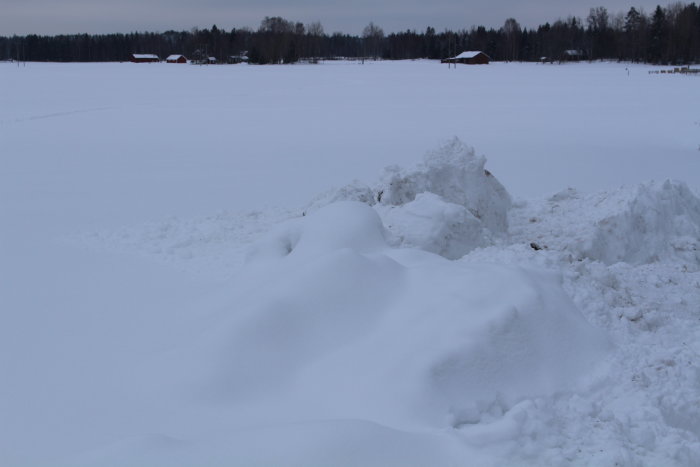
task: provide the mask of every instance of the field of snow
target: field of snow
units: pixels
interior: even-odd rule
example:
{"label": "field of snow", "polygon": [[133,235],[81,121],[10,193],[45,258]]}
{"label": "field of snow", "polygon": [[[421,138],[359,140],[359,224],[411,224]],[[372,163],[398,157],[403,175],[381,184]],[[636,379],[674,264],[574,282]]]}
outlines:
{"label": "field of snow", "polygon": [[649,74],[650,66],[610,63],[553,65],[500,63],[453,69],[430,61],[279,66],[197,66],[162,64],[0,64],[0,443],[0,466],[524,465],[700,465],[700,110],[700,80],[691,76]]}

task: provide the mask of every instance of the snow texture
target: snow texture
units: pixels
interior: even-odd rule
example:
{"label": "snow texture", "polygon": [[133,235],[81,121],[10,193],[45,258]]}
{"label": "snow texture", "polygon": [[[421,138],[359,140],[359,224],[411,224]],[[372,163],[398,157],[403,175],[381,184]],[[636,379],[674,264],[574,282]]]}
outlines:
{"label": "snow texture", "polygon": [[[282,67],[137,67],[125,64],[0,64],[8,85],[0,89],[0,190],[0,284],[0,464],[10,466],[260,466],[275,465],[538,466],[543,465],[700,466],[700,292],[697,130],[696,79],[647,73],[648,65],[607,63],[561,65],[495,64],[482,68],[447,69],[432,61],[357,64],[348,62]],[[455,138],[419,160],[423,149],[454,133],[489,156],[488,174],[482,157]],[[386,164],[398,164],[379,180],[373,181]],[[176,91],[197,88],[196,96]]]}
{"label": "snow texture", "polygon": [[507,212],[511,205],[510,195],[492,174],[485,169],[486,158],[476,156],[475,151],[455,137],[436,149],[425,154],[423,162],[410,169],[403,169],[397,166],[386,167],[382,181],[375,183],[375,190],[361,182],[357,181],[337,189],[330,190],[314,199],[304,211],[305,215],[333,202],[342,201],[358,201],[376,208],[392,237],[389,241],[392,245],[418,248],[452,259],[457,259],[475,248],[493,243],[494,239],[507,234]]}
{"label": "snow texture", "polygon": [[402,205],[414,200],[419,193],[430,192],[442,197],[445,201],[463,206],[471,212],[488,229],[497,234],[505,233],[507,229],[507,212],[511,204],[511,198],[505,189],[485,168],[486,159],[475,155],[474,149],[465,145],[458,138],[454,138],[435,151],[427,153],[423,162],[412,169],[404,170],[395,166],[387,169],[382,186],[381,203],[387,205]]}
{"label": "snow texture", "polygon": [[[169,465],[173,451],[189,466],[206,455],[202,449],[220,452],[224,442],[245,462],[372,464],[384,462],[422,466],[427,458],[437,465],[461,464],[468,457],[488,466],[503,463],[547,464],[666,463],[691,466],[700,460],[700,429],[698,425],[696,347],[676,340],[680,328],[694,324],[700,296],[700,278],[694,270],[698,199],[682,182],[647,183],[586,196],[570,188],[540,201],[512,203],[501,185],[496,185],[499,203],[485,204],[498,212],[482,209],[482,218],[505,216],[508,230],[495,237],[465,206],[471,202],[464,193],[483,199],[496,179],[480,170],[469,177],[452,178],[474,157],[452,158],[452,171],[443,156],[465,146],[454,139],[409,171],[392,169],[391,173],[409,173],[396,187],[422,186],[417,193],[402,189],[396,205],[376,201],[380,191],[358,181],[319,196],[298,216],[277,212],[280,222],[247,249],[245,265],[236,277],[235,312],[223,314],[176,351],[142,367],[138,374],[147,375],[161,367],[153,392],[165,384],[246,420],[255,420],[262,428],[237,428],[237,441],[209,437],[200,447],[177,441],[144,440],[94,453],[73,465],[149,460],[155,465]],[[331,447],[344,435],[357,452],[339,462],[340,447],[327,456],[316,448],[321,432]],[[408,442],[417,430],[432,433],[412,440],[415,451],[378,455],[376,445]],[[263,452],[253,451],[241,439],[255,445],[293,433],[294,441]],[[460,443],[434,435],[449,429]],[[445,201],[445,186],[462,204]],[[377,426],[357,424],[349,420],[371,420]],[[371,433],[379,438],[372,442],[358,441]],[[298,420],[319,420],[297,426]],[[466,179],[481,188],[467,187]]]}
{"label": "snow texture", "polygon": [[[583,195],[571,189],[555,194],[538,207],[537,211],[526,209],[523,214],[531,221],[523,224],[525,230],[530,232],[532,240],[545,247],[561,249],[570,252],[576,259],[587,258],[609,264],[623,262],[636,265],[657,262],[677,263],[696,271],[700,266],[700,201],[683,182],[667,180],[663,182],[649,182],[633,187],[587,195]],[[596,209],[585,209],[593,205]]]}
{"label": "snow texture", "polygon": [[391,243],[397,246],[401,246],[417,248],[437,254],[449,259],[457,259],[474,249],[491,243],[489,232],[485,230],[480,220],[475,217],[470,211],[463,206],[447,202],[434,193],[426,192],[417,195],[413,201],[400,206],[376,206],[387,228],[392,233]]}

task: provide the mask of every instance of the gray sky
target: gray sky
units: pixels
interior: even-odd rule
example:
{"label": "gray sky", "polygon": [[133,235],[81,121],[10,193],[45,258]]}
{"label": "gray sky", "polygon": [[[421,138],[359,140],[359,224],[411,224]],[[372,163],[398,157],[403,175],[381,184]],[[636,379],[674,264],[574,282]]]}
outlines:
{"label": "gray sky", "polygon": [[101,33],[143,31],[188,30],[193,27],[208,28],[215,24],[221,29],[248,26],[256,30],[264,16],[281,16],[288,20],[306,23],[320,20],[326,33],[338,31],[357,35],[371,21],[382,27],[387,33],[412,29],[422,31],[429,25],[438,31],[462,29],[477,25],[499,28],[507,18],[514,17],[523,27],[532,27],[572,15],[585,19],[591,7],[604,6],[612,13],[626,12],[631,5],[651,13],[657,3],[653,1],[631,4],[624,0],[591,0],[591,4],[574,0],[533,0],[526,2],[514,0],[308,0],[38,0],[3,0],[0,4],[0,36],[33,34],[48,35],[67,33]]}

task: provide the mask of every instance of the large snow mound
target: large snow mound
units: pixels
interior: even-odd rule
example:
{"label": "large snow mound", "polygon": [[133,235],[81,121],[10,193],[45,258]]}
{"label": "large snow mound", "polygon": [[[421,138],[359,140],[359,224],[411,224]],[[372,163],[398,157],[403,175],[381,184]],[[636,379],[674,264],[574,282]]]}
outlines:
{"label": "large snow mound", "polygon": [[513,233],[517,236],[530,239],[540,246],[569,252],[573,259],[587,258],[609,264],[620,262],[638,265],[656,262],[677,262],[693,269],[700,267],[700,200],[683,182],[667,180],[663,182],[647,182],[631,188],[623,187],[614,191],[583,195],[571,189],[558,193],[542,203],[513,210]]}
{"label": "large snow mound", "polygon": [[507,215],[512,203],[510,196],[497,179],[485,169],[486,158],[475,154],[474,149],[464,144],[457,138],[453,138],[434,151],[426,153],[422,162],[409,169],[403,169],[397,166],[387,167],[381,181],[375,184],[374,190],[362,182],[357,181],[337,189],[330,190],[316,197],[304,210],[303,215],[314,212],[326,205],[341,201],[356,201],[375,207],[390,235],[389,241],[393,245],[420,249],[441,255],[449,259],[457,259],[477,247],[493,244],[494,238],[501,238],[507,235],[508,225]]}
{"label": "large snow mound", "polygon": [[[376,211],[361,202],[338,202],[280,228],[256,246],[249,259],[245,298],[235,312],[202,338],[206,365],[213,370],[199,382],[206,386],[205,393],[254,407],[263,393],[270,397],[263,403],[275,405],[275,414],[297,411],[307,417],[366,419],[393,426],[418,422],[438,427],[458,426],[478,422],[484,411],[497,404],[506,410],[525,398],[548,394],[576,385],[582,375],[587,375],[608,348],[605,336],[587,323],[563,291],[558,276],[536,270],[450,262],[440,256],[413,249],[392,249],[384,240],[386,232]],[[203,364],[193,361],[194,368]]]}

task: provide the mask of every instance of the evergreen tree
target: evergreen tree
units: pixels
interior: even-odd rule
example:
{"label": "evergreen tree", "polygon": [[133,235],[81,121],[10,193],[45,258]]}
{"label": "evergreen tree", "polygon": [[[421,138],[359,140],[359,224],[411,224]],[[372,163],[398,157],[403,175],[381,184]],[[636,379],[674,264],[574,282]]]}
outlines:
{"label": "evergreen tree", "polygon": [[666,15],[663,9],[658,4],[652,17],[649,32],[649,42],[647,54],[647,61],[654,63],[661,63],[666,61],[665,52],[667,29],[667,24]]}

